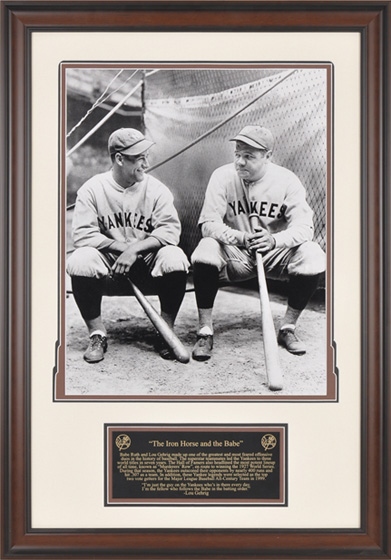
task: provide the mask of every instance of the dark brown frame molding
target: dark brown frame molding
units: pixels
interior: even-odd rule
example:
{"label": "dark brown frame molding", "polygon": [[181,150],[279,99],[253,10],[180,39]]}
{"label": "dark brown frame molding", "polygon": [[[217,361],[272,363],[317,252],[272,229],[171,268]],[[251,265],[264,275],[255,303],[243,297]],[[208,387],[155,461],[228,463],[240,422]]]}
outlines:
{"label": "dark brown frame molding", "polygon": [[[63,558],[79,559],[92,558],[203,558],[380,559],[391,558],[391,461],[390,336],[391,300],[389,296],[390,282],[390,76],[390,0],[280,1],[157,1],[1,0],[1,125],[0,132],[1,174],[0,205],[2,221],[0,237],[2,254],[0,304],[1,329],[0,344],[1,368],[1,496],[1,559]],[[30,520],[30,379],[30,249],[29,240],[31,213],[30,186],[30,60],[31,36],[34,31],[58,32],[75,30],[92,31],[261,31],[357,31],[361,34],[362,57],[362,190],[361,194],[362,246],[362,429],[362,516],[359,530],[117,530],[32,530]]]}

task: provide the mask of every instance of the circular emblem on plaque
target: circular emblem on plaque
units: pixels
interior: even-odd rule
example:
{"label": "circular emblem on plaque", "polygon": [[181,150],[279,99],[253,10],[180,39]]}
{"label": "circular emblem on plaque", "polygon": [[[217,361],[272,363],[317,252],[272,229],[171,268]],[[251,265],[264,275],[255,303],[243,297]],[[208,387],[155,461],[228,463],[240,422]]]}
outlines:
{"label": "circular emblem on plaque", "polygon": [[129,436],[126,434],[121,434],[119,435],[118,435],[115,441],[116,444],[119,450],[122,451],[129,448],[131,444],[131,440]]}
{"label": "circular emblem on plaque", "polygon": [[262,437],[261,441],[261,445],[263,446],[266,451],[275,447],[277,443],[277,440],[275,436],[271,434],[266,434]]}

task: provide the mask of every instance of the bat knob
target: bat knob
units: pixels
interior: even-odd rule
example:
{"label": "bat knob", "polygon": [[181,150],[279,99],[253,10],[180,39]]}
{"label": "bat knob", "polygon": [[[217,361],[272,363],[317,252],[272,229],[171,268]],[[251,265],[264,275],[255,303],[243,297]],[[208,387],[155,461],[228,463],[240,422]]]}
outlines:
{"label": "bat knob", "polygon": [[260,217],[257,213],[251,213],[250,215],[249,213],[249,218],[250,224],[253,230],[255,231],[256,228],[263,225],[262,224]]}

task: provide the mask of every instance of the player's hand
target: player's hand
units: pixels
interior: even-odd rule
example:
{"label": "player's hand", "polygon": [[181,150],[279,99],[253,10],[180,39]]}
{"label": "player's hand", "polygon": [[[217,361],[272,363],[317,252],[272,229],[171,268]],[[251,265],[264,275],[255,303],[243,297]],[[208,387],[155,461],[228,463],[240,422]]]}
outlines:
{"label": "player's hand", "polygon": [[138,257],[138,253],[133,246],[129,246],[118,258],[113,266],[114,273],[120,275],[124,275],[128,274],[131,268],[136,261]]}
{"label": "player's hand", "polygon": [[245,244],[246,248],[250,251],[257,251],[263,253],[268,251],[274,248],[276,244],[275,238],[264,228],[259,228],[255,233],[251,234],[246,234],[245,239]]}
{"label": "player's hand", "polygon": [[237,240],[235,234],[232,232],[228,230],[220,234],[219,238],[219,242],[220,241],[225,244],[230,245],[236,244]]}

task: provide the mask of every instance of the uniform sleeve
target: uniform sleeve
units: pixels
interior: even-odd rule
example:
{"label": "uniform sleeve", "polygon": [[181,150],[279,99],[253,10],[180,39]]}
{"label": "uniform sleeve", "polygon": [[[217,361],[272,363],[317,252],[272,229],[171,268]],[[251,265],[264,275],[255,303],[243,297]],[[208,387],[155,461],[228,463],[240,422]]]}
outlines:
{"label": "uniform sleeve", "polygon": [[114,241],[101,233],[99,228],[95,198],[90,189],[89,189],[86,184],[79,189],[76,200],[74,213],[73,217],[72,228],[73,241],[76,248],[83,247],[93,247],[101,251],[108,250]]}
{"label": "uniform sleeve", "polygon": [[151,236],[156,238],[164,245],[178,245],[180,238],[181,230],[181,226],[177,211],[174,205],[174,202],[172,194],[166,187],[158,196],[156,199],[152,215],[152,229]]}
{"label": "uniform sleeve", "polygon": [[198,224],[200,226],[203,237],[211,237],[222,243],[227,243],[227,235],[234,236],[236,241],[228,243],[241,246],[244,245],[244,232],[230,227],[223,222],[227,211],[227,205],[226,182],[220,174],[219,169],[212,173],[212,174],[206,190],[205,197]]}
{"label": "uniform sleeve", "polygon": [[285,211],[284,218],[287,228],[283,230],[272,234],[276,241],[276,247],[281,248],[285,247],[290,248],[297,246],[306,241],[312,241],[314,232],[313,225],[313,213],[306,200],[306,193],[304,188],[299,179],[295,177],[288,189],[284,204]]}
{"label": "uniform sleeve", "polygon": [[[240,246],[244,246],[245,242],[245,233],[235,229],[231,228],[223,223],[214,222],[210,221],[211,222],[204,222],[201,226],[202,237],[211,237],[223,244],[226,244]],[[234,240],[231,239],[233,235]]]}

